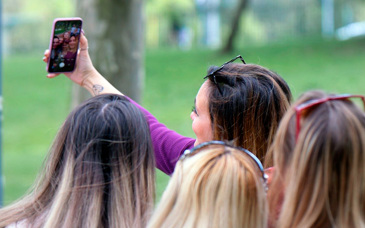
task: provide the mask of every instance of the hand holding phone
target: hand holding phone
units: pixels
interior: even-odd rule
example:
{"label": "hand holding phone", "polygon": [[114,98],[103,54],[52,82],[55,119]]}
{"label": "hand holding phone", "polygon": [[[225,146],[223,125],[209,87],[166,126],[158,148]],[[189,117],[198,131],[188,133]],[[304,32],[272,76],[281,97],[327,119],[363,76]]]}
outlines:
{"label": "hand holding phone", "polygon": [[71,72],[74,70],[76,61],[80,38],[80,34],[82,29],[82,19],[77,17],[75,18],[57,18],[54,20],[49,49],[50,53],[47,69],[49,73],[58,73]]}

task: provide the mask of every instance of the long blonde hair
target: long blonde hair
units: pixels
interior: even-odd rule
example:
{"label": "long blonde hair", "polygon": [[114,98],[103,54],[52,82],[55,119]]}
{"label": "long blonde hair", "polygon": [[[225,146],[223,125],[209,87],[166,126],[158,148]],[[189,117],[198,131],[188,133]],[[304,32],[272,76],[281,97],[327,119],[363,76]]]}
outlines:
{"label": "long blonde hair", "polygon": [[154,172],[154,158],[151,140],[147,122],[143,114],[123,96],[106,94],[94,97],[78,107],[69,115],[59,132],[49,153],[44,168],[34,189],[22,199],[16,203],[0,210],[0,228],[16,222],[24,222],[30,227],[141,227],[145,226],[151,214],[154,202],[155,183]]}
{"label": "long blonde hair", "polygon": [[[310,100],[324,98],[329,95],[319,91],[311,91],[304,94],[293,106],[284,117],[280,126],[272,148],[275,168],[273,183],[270,187],[269,194],[271,221],[275,221],[278,216],[277,227],[365,227],[365,113],[349,100],[334,100],[326,102],[304,111],[300,121],[301,129],[296,140],[296,114],[294,107]],[[277,211],[282,202],[281,212]],[[283,195],[279,196],[280,191]]]}
{"label": "long blonde hair", "polygon": [[212,145],[204,149],[200,149],[198,153],[193,156],[181,160],[177,163],[175,171],[148,226],[149,228],[172,227],[176,228],[189,227],[225,227],[229,228],[236,227],[265,227],[266,221],[266,208],[265,189],[260,171],[253,159],[246,155],[240,150],[221,145]]}

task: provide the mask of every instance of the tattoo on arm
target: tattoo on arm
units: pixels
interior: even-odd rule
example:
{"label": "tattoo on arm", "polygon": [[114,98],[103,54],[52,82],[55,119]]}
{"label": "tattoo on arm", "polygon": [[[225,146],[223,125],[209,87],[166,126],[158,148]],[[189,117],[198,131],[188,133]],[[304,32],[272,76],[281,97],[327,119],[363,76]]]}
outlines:
{"label": "tattoo on arm", "polygon": [[94,95],[98,95],[102,93],[101,92],[104,90],[104,87],[100,85],[96,84],[94,86],[93,84],[92,90],[93,88]]}

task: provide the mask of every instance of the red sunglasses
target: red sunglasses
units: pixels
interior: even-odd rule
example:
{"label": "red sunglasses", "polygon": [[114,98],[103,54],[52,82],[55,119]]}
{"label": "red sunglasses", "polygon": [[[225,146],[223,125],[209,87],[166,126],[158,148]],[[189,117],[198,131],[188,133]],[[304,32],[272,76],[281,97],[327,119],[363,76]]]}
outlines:
{"label": "red sunglasses", "polygon": [[296,140],[298,139],[301,125],[300,126],[300,122],[302,111],[317,105],[324,103],[328,101],[335,100],[345,100],[351,98],[360,98],[362,101],[364,105],[364,109],[365,107],[365,97],[361,95],[356,95],[344,94],[340,94],[342,95],[338,95],[330,96],[325,98],[310,100],[295,107],[296,113]]}

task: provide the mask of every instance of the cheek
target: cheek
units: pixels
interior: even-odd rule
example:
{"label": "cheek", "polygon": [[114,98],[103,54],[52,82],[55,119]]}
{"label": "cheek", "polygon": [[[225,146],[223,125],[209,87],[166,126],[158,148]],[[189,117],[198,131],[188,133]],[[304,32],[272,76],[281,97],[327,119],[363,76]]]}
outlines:
{"label": "cheek", "polygon": [[213,138],[212,134],[212,130],[209,122],[204,121],[200,121],[199,118],[194,118],[192,124],[192,129],[194,132],[196,136],[197,142],[200,143],[212,140]]}
{"label": "cheek", "polygon": [[196,121],[192,116],[192,130],[194,131],[195,135],[198,135],[199,133],[199,128],[198,125],[200,124],[196,123],[199,121]]}

